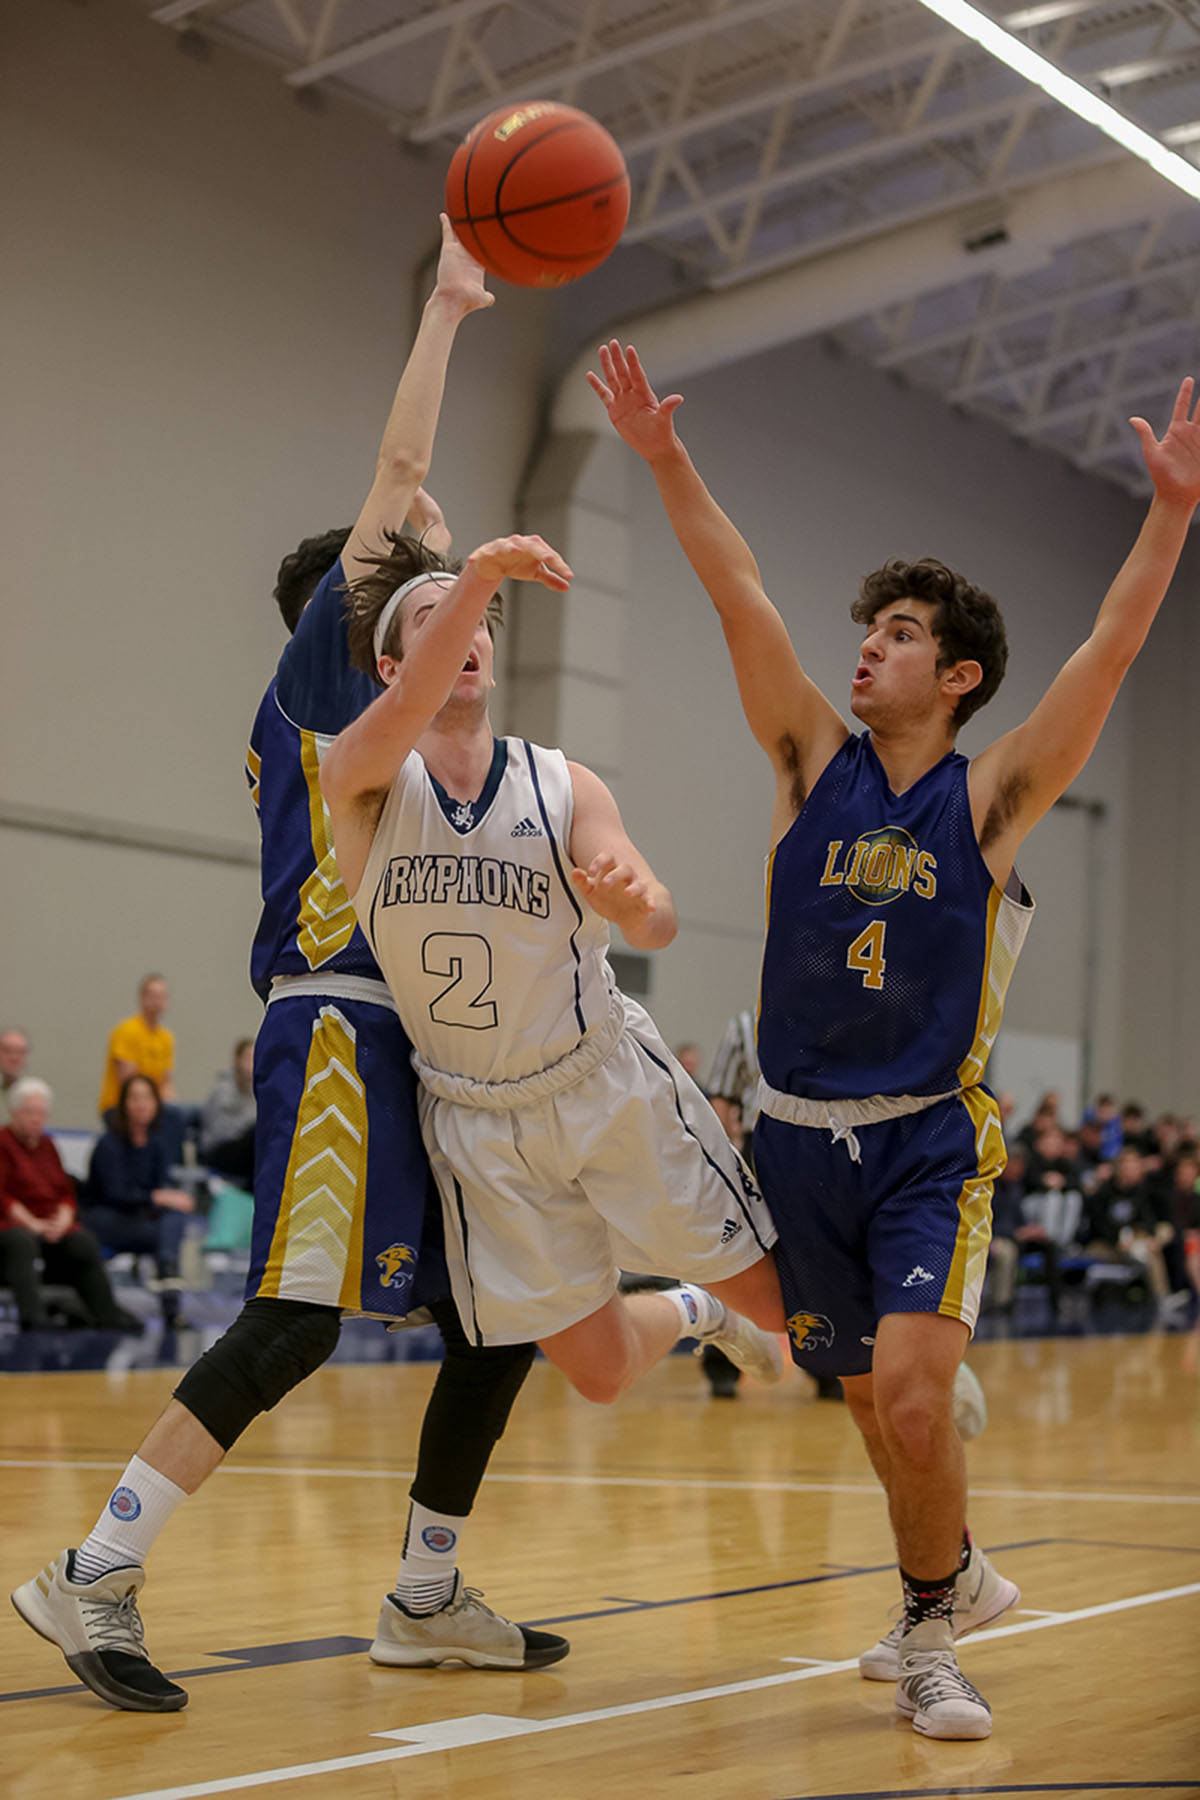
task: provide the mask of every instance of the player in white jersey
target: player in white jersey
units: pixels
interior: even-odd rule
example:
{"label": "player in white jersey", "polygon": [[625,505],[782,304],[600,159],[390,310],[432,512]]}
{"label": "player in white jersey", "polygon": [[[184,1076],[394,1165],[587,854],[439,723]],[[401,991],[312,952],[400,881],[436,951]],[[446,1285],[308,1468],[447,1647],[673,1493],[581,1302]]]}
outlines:
{"label": "player in white jersey", "polygon": [[[457,576],[417,546],[397,542],[378,572],[352,589],[351,650],[387,690],[329,749],[320,772],[342,875],[415,1047],[425,1140],[442,1196],[454,1294],[467,1332],[480,1344],[507,1344],[531,1335],[585,1397],[610,1402],[686,1335],[719,1342],[744,1368],[776,1380],[783,1315],[770,1246],[775,1235],[760,1194],[703,1096],[668,1050],[645,1012],[619,993],[606,960],[610,922],[639,950],[665,946],[677,929],[671,897],[625,833],[613,796],[594,774],[555,751],[493,737],[487,711],[494,657],[487,612],[502,579],[528,579],[565,592],[572,571],[539,537],[507,537],[480,547]],[[617,1292],[620,1266],[684,1276],[680,1289],[625,1298]]]}

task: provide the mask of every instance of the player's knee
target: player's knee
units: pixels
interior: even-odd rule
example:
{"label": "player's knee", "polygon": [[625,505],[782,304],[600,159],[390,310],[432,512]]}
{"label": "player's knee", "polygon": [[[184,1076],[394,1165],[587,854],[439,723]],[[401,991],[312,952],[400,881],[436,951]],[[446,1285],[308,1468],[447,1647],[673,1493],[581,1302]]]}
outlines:
{"label": "player's knee", "polygon": [[598,1405],[611,1405],[623,1395],[629,1385],[629,1375],[625,1368],[618,1366],[597,1366],[593,1365],[565,1371],[573,1387],[585,1399]]}
{"label": "player's knee", "polygon": [[225,1450],[229,1450],[255,1417],[277,1405],[283,1397],[327,1360],[337,1343],[341,1318],[338,1309],[303,1302],[257,1299],[249,1302],[223,1337],[190,1368],[175,1391],[175,1397]]}
{"label": "player's knee", "polygon": [[915,1384],[877,1401],[877,1410],[882,1434],[890,1452],[916,1464],[928,1461],[936,1454],[939,1443],[952,1419],[950,1397],[931,1384]]}

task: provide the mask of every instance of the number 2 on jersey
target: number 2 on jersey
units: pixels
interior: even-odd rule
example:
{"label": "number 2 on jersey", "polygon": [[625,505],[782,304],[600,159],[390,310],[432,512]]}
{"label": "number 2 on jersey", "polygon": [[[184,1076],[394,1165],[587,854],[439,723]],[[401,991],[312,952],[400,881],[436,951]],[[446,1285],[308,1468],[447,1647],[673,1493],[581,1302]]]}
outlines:
{"label": "number 2 on jersey", "polygon": [[476,934],[436,933],[426,938],[422,946],[422,966],[427,974],[452,977],[429,1005],[430,1016],[436,1023],[478,1030],[496,1028],[498,1021],[496,1003],[484,999],[492,980],[492,954],[488,940]]}
{"label": "number 2 on jersey", "polygon": [[875,990],[883,989],[885,968],[884,947],[886,921],[876,919],[850,945],[847,953],[846,964],[848,968],[861,974],[864,987]]}

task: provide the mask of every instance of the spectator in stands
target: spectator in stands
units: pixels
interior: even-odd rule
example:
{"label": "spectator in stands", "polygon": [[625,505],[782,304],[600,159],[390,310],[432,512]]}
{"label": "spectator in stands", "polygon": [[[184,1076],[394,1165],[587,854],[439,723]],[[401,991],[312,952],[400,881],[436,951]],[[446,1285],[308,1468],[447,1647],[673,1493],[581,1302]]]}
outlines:
{"label": "spectator in stands", "polygon": [[1143,1155],[1149,1153],[1153,1147],[1147,1128],[1147,1121],[1144,1107],[1139,1102],[1129,1102],[1123,1107],[1121,1116],[1122,1134],[1122,1144],[1136,1150]]}
{"label": "spectator in stands", "polygon": [[109,1036],[105,1068],[98,1105],[102,1119],[117,1104],[123,1084],[134,1074],[145,1075],[153,1081],[160,1104],[175,1103],[174,1073],[175,1049],[173,1033],[161,1023],[169,1000],[166,980],[160,974],[147,974],[138,989],[139,1011],[115,1026]]}
{"label": "spectator in stands", "polygon": [[1123,1133],[1120,1111],[1115,1097],[1110,1092],[1098,1095],[1092,1107],[1085,1112],[1083,1125],[1097,1127],[1095,1139],[1099,1152],[1096,1162],[1112,1164],[1122,1145]]}
{"label": "spectator in stands", "polygon": [[1127,1142],[1118,1155],[1111,1179],[1100,1186],[1084,1204],[1089,1254],[1094,1260],[1140,1267],[1161,1314],[1167,1315],[1178,1308],[1172,1297],[1161,1248],[1170,1231],[1157,1216],[1148,1191],[1142,1153]]}
{"label": "spectator in stands", "polygon": [[1094,1114],[1085,1117],[1077,1134],[1079,1174],[1081,1191],[1091,1192],[1111,1175],[1112,1161],[1120,1147],[1118,1117],[1115,1146],[1110,1150],[1105,1146],[1113,1143],[1114,1134],[1108,1128],[1107,1123]]}
{"label": "spectator in stands", "polygon": [[254,1039],[242,1038],[234,1047],[231,1067],[218,1075],[203,1109],[200,1139],[201,1158],[208,1162],[223,1149],[245,1139],[250,1134],[250,1176],[253,1171],[253,1133],[256,1120],[256,1107],[253,1084]]}
{"label": "spectator in stands", "polygon": [[1024,1146],[1031,1153],[1038,1136],[1058,1123],[1057,1099],[1044,1094],[1031,1118],[1016,1135],[1016,1140]]}
{"label": "spectator in stands", "polygon": [[17,1028],[8,1028],[0,1032],[0,1094],[7,1100],[13,1086],[26,1075],[29,1044],[25,1033]]}
{"label": "spectator in stands", "polygon": [[1057,1123],[1051,1123],[1040,1134],[1035,1151],[1027,1155],[1024,1190],[1016,1208],[1018,1216],[1011,1232],[1020,1256],[1037,1253],[1043,1266],[1051,1314],[1057,1317],[1061,1298],[1060,1252],[1071,1233],[1072,1220],[1082,1206],[1076,1166],[1070,1156],[1066,1135]]}
{"label": "spectator in stands", "polygon": [[[109,1250],[153,1254],[161,1283],[177,1282],[180,1250],[188,1216],[196,1207],[191,1193],[168,1185],[167,1153],[162,1137],[156,1131],[162,1104],[155,1082],[145,1074],[128,1075],[120,1087],[112,1123],[93,1148],[87,1186],[86,1223]],[[169,1330],[178,1325],[179,1297],[177,1286],[163,1286],[160,1297],[164,1323]]]}
{"label": "spectator in stands", "polygon": [[1150,1185],[1150,1199],[1161,1233],[1165,1226],[1171,1235],[1160,1238],[1164,1264],[1172,1295],[1180,1294],[1186,1302],[1200,1290],[1200,1148],[1192,1139],[1180,1140],[1175,1161]]}
{"label": "spectator in stands", "polygon": [[9,1090],[11,1123],[0,1131],[0,1280],[13,1291],[21,1329],[43,1329],[52,1323],[42,1281],[73,1288],[78,1297],[85,1324],[128,1332],[141,1332],[141,1322],[117,1305],[94,1238],[80,1226],[73,1182],[64,1170],[54,1142],[45,1130],[53,1095],[45,1082],[25,1077]]}
{"label": "spectator in stands", "polygon": [[685,1041],[676,1047],[674,1054],[692,1080],[706,1092],[701,1081],[700,1074],[702,1059],[702,1052],[699,1045],[691,1041]]}
{"label": "spectator in stands", "polygon": [[1009,1151],[1005,1169],[995,1182],[992,1207],[992,1226],[984,1300],[987,1310],[1010,1313],[1014,1302],[1020,1255],[1018,1233],[1024,1225],[1023,1205],[1028,1154],[1023,1145],[1016,1141]]}

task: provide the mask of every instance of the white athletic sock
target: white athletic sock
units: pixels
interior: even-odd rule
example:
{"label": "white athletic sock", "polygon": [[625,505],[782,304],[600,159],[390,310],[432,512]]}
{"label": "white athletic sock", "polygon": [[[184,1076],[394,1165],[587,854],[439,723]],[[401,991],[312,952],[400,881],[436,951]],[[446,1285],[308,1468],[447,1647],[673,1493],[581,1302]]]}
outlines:
{"label": "white athletic sock", "polygon": [[433,1512],[411,1499],[402,1558],[394,1592],[409,1613],[427,1614],[440,1610],[452,1598],[457,1570],[458,1543],[467,1518]]}
{"label": "white athletic sock", "polygon": [[726,1319],[726,1311],[722,1302],[700,1286],[684,1282],[678,1288],[663,1290],[663,1296],[674,1303],[680,1315],[680,1338],[704,1339],[720,1329]]}
{"label": "white athletic sock", "polygon": [[89,1536],[74,1554],[74,1579],[82,1584],[92,1582],[111,1569],[127,1566],[142,1566],[156,1537],[179,1504],[188,1497],[185,1491],[135,1455],[130,1461]]}

